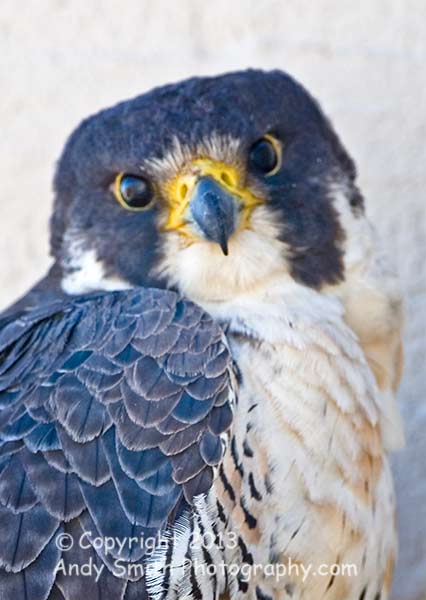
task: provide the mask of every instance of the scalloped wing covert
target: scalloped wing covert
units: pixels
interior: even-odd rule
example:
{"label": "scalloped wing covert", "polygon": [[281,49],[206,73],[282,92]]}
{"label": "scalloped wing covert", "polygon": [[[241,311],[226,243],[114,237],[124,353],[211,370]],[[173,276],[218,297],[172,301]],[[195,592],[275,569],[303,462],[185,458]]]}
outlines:
{"label": "scalloped wing covert", "polygon": [[[90,586],[97,585],[93,597],[142,598],[146,595],[142,573],[128,571],[121,579],[112,574],[114,558],[130,565],[143,560],[150,550],[145,542],[112,549],[108,553],[93,542],[97,538],[152,540],[191,505],[194,497],[211,489],[215,468],[222,460],[226,435],[232,420],[233,377],[232,362],[222,330],[200,308],[168,291],[136,289],[72,299],[0,320],[0,528],[4,535],[0,550],[0,586],[5,597],[30,598],[34,600],[91,597]],[[55,565],[84,564],[90,560],[103,570],[96,585],[93,578],[63,575]],[[73,549],[61,553],[56,540],[61,532],[74,537]],[[92,543],[77,544],[80,538]]]}

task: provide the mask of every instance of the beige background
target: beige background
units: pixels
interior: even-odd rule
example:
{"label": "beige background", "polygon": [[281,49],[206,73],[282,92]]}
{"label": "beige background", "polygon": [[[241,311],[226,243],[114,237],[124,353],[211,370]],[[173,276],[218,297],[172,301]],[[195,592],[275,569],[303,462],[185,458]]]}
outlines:
{"label": "beige background", "polygon": [[48,264],[47,222],[51,206],[51,180],[54,164],[67,135],[84,116],[105,106],[148,89],[153,85],[195,74],[209,74],[248,66],[279,67],[295,75],[319,98],[358,163],[361,186],[367,196],[369,211],[398,267],[406,298],[406,372],[400,395],[408,430],[408,449],[396,458],[401,528],[401,557],[394,599],[414,600],[426,595],[426,404],[424,400],[426,279],[425,259],[426,221],[425,199],[426,125],[426,0],[304,0],[258,1],[238,0],[176,0],[172,2],[153,0],[91,0],[2,0],[0,7],[0,158],[1,180],[0,209],[0,307],[5,306],[43,274]]}

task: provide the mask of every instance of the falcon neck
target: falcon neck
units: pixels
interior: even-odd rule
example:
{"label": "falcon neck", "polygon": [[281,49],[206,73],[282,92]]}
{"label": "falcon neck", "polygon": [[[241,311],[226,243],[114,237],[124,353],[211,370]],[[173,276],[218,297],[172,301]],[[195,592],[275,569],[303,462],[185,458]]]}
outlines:
{"label": "falcon neck", "polygon": [[322,293],[298,284],[288,276],[284,276],[255,291],[238,295],[231,299],[219,302],[199,302],[204,309],[220,322],[226,324],[227,331],[237,335],[243,335],[272,343],[281,342],[287,333],[291,335],[292,331],[314,326],[320,328],[329,325],[345,330],[349,337],[353,337],[344,322],[344,309],[339,299],[330,294]]}

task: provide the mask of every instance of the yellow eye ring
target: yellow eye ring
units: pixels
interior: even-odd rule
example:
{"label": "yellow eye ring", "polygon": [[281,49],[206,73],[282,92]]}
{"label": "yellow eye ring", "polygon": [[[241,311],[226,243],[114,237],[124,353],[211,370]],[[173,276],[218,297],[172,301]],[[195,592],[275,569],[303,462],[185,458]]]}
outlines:
{"label": "yellow eye ring", "polygon": [[266,134],[252,145],[249,151],[249,166],[255,171],[266,177],[274,176],[280,169],[282,165],[282,143],[270,134]]}
{"label": "yellow eye ring", "polygon": [[141,176],[120,172],[115,179],[113,189],[116,200],[127,210],[135,212],[140,212],[148,209],[152,205],[154,198],[154,191],[152,186],[148,180]]}

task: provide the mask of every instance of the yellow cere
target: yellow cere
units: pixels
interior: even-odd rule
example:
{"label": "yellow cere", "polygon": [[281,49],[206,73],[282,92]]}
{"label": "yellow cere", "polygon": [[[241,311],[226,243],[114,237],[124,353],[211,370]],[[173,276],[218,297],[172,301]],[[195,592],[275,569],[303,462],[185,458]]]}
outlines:
{"label": "yellow cere", "polygon": [[264,203],[264,200],[256,196],[246,188],[241,186],[241,173],[236,167],[219,161],[215,161],[209,158],[197,158],[190,163],[187,168],[176,176],[166,185],[164,190],[170,204],[170,212],[168,220],[164,228],[166,230],[178,230],[187,235],[191,235],[185,228],[186,223],[184,215],[189,203],[195,186],[200,177],[209,176],[217,182],[237,199],[241,200],[242,210],[241,228],[247,226],[250,214],[255,207]]}

